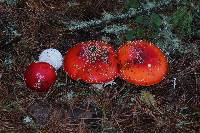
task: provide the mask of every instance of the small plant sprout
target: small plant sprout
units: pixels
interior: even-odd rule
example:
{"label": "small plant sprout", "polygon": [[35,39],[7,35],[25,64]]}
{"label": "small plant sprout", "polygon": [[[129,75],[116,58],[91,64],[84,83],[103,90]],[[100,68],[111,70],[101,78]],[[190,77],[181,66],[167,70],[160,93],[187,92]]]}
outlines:
{"label": "small plant sprout", "polygon": [[23,119],[23,123],[26,124],[28,124],[33,123],[33,119],[31,117],[27,116],[26,115]]}
{"label": "small plant sprout", "polygon": [[160,49],[150,42],[142,40],[138,40],[134,41],[131,41],[126,43],[119,48],[118,53],[118,58],[120,65],[120,74],[121,78],[136,85],[148,86],[156,84],[160,82],[166,76],[169,67],[167,59],[164,54]]}
{"label": "small plant sprout", "polygon": [[47,49],[43,51],[42,52],[39,56],[39,61],[42,62],[46,62],[53,66],[57,71],[62,65],[63,61],[63,59],[62,54],[56,49],[50,48],[48,49]]}
{"label": "small plant sprout", "polygon": [[118,75],[118,71],[117,60],[116,55],[114,50],[110,45],[105,42],[101,41],[89,41],[87,42],[83,42],[79,43],[75,46],[67,51],[67,52],[64,59],[64,69],[67,73],[72,79],[76,80],[80,79],[88,83],[105,83],[114,80]]}

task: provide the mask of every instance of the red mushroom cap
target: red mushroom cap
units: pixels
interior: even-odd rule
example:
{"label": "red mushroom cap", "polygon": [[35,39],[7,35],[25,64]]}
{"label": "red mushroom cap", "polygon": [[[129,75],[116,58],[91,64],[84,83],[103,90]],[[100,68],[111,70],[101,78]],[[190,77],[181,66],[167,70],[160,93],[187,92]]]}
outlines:
{"label": "red mushroom cap", "polygon": [[27,87],[31,89],[32,90],[40,92],[47,92],[51,86],[55,83],[57,74],[56,73],[55,69],[49,64],[45,62],[33,62],[35,63],[31,63],[27,68],[24,74],[25,84],[26,82]]}
{"label": "red mushroom cap", "polygon": [[108,82],[115,79],[118,75],[118,70],[116,54],[113,48],[108,44],[102,41],[87,41],[89,42],[85,42],[79,43],[75,46],[69,49],[66,54],[64,61],[64,69],[72,79],[76,80],[80,79],[86,82],[91,83],[103,83]]}
{"label": "red mushroom cap", "polygon": [[128,81],[137,85],[148,86],[158,83],[164,78],[168,71],[169,66],[168,63],[167,59],[164,54],[160,49],[150,42],[142,40],[135,40],[137,41],[127,42],[126,44],[119,48],[118,53],[118,57],[120,65],[120,75],[123,79]]}

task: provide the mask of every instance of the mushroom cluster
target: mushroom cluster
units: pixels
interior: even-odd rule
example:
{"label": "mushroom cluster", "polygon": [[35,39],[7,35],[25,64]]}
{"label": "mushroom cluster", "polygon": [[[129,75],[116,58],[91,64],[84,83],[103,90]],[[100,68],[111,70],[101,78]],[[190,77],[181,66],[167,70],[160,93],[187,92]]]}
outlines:
{"label": "mushroom cluster", "polygon": [[[75,80],[81,80],[85,82],[94,84],[99,83],[106,83],[112,81],[119,76],[120,77],[125,80],[136,85],[147,86],[153,85],[158,83],[163,80],[168,72],[169,65],[167,59],[164,54],[157,46],[150,42],[143,40],[136,40],[134,41],[127,42],[120,47],[116,53],[113,47],[107,43],[102,41],[92,41],[82,42],[77,44],[73,47],[68,50],[64,58],[64,69],[71,78]],[[24,77],[25,81],[27,85],[30,89],[43,92],[47,92],[49,89],[55,82],[57,74],[56,72],[62,65],[63,58],[61,54],[58,50],[54,49],[47,49],[42,52],[39,57],[39,62],[35,62],[30,64],[25,72]]]}
{"label": "mushroom cluster", "polygon": [[159,83],[166,75],[168,71],[168,63],[167,59],[162,51],[152,43],[144,40],[137,40],[128,42],[121,46],[118,50],[117,55],[114,50],[110,45],[105,42],[101,41],[91,41],[79,43],[73,47],[69,49],[66,53],[64,61],[64,69],[67,73],[72,79],[76,80],[80,79],[88,83],[104,83],[109,82],[113,80],[119,76],[123,79],[127,81],[136,85],[147,86],[153,85]]}
{"label": "mushroom cluster", "polygon": [[27,68],[24,74],[24,80],[28,88],[29,88],[34,91],[41,92],[47,92],[54,83],[55,83],[57,75],[56,70],[58,70],[62,65],[62,61],[63,59],[61,54],[58,50],[50,48],[51,49],[47,49],[42,52],[39,57],[39,60],[40,61],[31,63]]}

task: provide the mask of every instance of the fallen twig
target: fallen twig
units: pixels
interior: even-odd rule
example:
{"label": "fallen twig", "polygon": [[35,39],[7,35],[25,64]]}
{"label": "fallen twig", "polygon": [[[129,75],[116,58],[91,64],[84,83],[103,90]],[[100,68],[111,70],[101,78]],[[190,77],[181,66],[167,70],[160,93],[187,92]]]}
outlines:
{"label": "fallen twig", "polygon": [[111,15],[108,17],[104,17],[101,19],[92,20],[88,21],[80,21],[76,22],[74,21],[70,22],[56,21],[52,22],[55,23],[64,27],[68,30],[70,31],[74,31],[87,29],[101,27],[107,25],[111,24],[110,23],[123,21],[124,20],[131,19],[139,15],[148,14],[151,12],[156,11],[163,11],[167,9],[171,9],[173,6],[177,6],[180,2],[181,1],[174,3],[174,1],[172,0],[168,0],[170,1],[163,1],[163,2],[149,8],[145,9],[141,9],[135,10],[131,9],[127,12],[123,14],[115,15]]}

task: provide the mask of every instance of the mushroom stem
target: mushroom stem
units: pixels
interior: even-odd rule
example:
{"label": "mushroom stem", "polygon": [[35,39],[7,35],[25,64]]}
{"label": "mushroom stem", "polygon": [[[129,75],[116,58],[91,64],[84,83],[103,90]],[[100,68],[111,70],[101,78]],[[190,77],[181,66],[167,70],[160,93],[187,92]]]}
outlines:
{"label": "mushroom stem", "polygon": [[91,85],[99,90],[102,90],[105,86],[109,85],[113,86],[111,85],[117,84],[113,81],[115,80],[113,80],[106,83],[98,84],[93,84]]}

